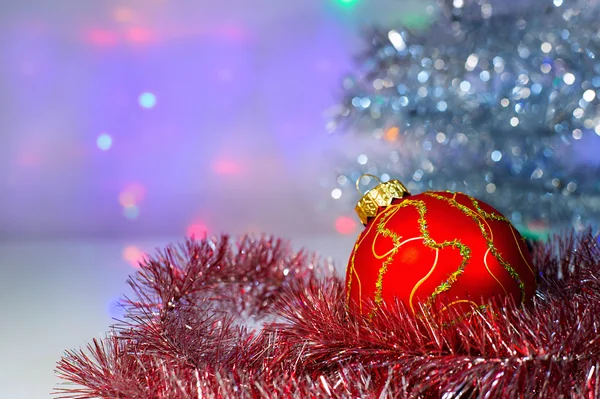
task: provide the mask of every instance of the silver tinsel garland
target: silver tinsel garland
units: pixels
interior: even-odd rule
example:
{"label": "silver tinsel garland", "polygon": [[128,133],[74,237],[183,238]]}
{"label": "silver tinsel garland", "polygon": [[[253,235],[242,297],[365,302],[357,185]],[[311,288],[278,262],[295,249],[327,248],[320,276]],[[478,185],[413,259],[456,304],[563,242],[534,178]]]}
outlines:
{"label": "silver tinsel garland", "polygon": [[337,117],[329,126],[331,131],[351,132],[385,142],[387,150],[380,158],[361,154],[348,165],[342,165],[332,196],[342,202],[358,198],[353,182],[363,173],[402,178],[410,191],[443,190],[462,191],[488,202],[521,227],[561,228],[575,226],[596,225],[600,219],[600,168],[578,161],[573,143],[600,146],[600,13],[595,5],[579,0],[539,0],[526,7],[502,7],[489,0],[454,0],[442,3],[437,21],[425,30],[397,29],[375,29],[368,33],[369,46],[361,58],[357,72],[344,80],[344,100]]}

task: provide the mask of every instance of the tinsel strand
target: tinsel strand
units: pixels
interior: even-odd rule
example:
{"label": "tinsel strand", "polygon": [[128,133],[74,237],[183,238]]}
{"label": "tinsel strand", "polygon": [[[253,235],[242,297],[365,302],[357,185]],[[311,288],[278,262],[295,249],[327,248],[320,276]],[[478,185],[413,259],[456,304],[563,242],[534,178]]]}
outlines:
{"label": "tinsel strand", "polygon": [[455,323],[459,311],[423,313],[424,317],[415,317],[399,303],[382,305],[374,318],[356,315],[346,309],[343,282],[333,274],[331,266],[303,253],[294,253],[280,240],[243,238],[236,247],[227,237],[186,242],[178,248],[171,247],[145,262],[130,282],[137,296],[126,301],[126,322],[113,329],[106,338],[93,340],[85,349],[67,351],[56,367],[60,377],[71,383],[56,391],[61,398],[255,398],[323,397],[344,398],[415,398],[452,397],[457,398],[558,397],[600,398],[600,246],[597,238],[589,232],[559,237],[534,247],[535,266],[540,288],[531,306],[523,307],[509,300],[492,302],[486,310],[477,311],[468,318]]}

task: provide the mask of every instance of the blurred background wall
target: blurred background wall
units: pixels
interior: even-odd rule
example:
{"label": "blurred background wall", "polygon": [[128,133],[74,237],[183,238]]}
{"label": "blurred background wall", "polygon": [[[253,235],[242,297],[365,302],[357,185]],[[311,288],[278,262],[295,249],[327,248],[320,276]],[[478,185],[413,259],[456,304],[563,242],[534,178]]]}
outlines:
{"label": "blurred background wall", "polygon": [[319,205],[331,193],[320,186],[320,179],[331,174],[334,161],[327,156],[339,144],[325,134],[324,111],[336,103],[342,75],[351,68],[352,56],[360,47],[360,28],[374,22],[427,18],[423,0],[254,0],[143,0],[21,0],[0,2],[0,301],[4,315],[0,319],[0,396],[8,398],[44,398],[56,384],[52,369],[64,349],[78,347],[96,336],[101,336],[120,311],[115,302],[126,290],[125,280],[142,254],[189,234],[263,232],[279,234],[337,259],[342,267],[358,229],[355,219],[343,218]]}
{"label": "blurred background wall", "polygon": [[374,21],[418,16],[425,6],[419,2],[397,1],[321,0],[275,2],[230,0],[218,2],[153,0],[141,1],[37,1],[4,2],[0,11],[0,127],[1,131],[0,164],[0,236],[9,239],[136,236],[184,234],[191,225],[200,225],[212,230],[243,231],[247,228],[288,232],[332,229],[331,218],[298,217],[297,212],[307,213],[315,202],[313,186],[330,171],[322,148],[332,145],[324,133],[324,111],[335,103],[343,73],[350,69],[351,56],[357,52],[359,28]]}

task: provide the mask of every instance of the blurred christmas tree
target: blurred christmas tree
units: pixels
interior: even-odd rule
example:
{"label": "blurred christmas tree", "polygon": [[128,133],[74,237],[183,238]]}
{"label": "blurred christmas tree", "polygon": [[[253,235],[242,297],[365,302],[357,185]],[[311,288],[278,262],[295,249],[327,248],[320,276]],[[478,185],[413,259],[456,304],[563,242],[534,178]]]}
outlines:
{"label": "blurred christmas tree", "polygon": [[513,1],[465,0],[440,1],[435,23],[425,29],[373,29],[367,35],[369,46],[359,60],[357,71],[343,82],[343,102],[330,127],[331,132],[342,131],[385,144],[385,151],[375,156],[363,153],[341,166],[332,196],[340,201],[355,201],[354,182],[362,173],[402,178],[410,191],[441,190],[463,191],[492,204],[519,226],[526,229],[578,227],[597,224],[600,219],[600,168],[592,163],[581,161],[579,147],[597,146],[597,154],[592,151],[592,158],[600,159],[600,12],[592,3],[581,0],[539,0],[529,7]]}

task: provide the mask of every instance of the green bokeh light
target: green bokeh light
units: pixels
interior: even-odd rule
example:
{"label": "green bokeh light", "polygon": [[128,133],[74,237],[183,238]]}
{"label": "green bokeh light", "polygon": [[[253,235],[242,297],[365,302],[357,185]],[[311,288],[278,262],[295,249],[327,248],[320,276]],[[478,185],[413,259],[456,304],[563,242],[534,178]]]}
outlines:
{"label": "green bokeh light", "polygon": [[430,15],[419,13],[410,13],[405,15],[402,19],[402,25],[408,28],[413,29],[417,29],[422,30],[427,28],[431,25],[434,20]]}
{"label": "green bokeh light", "polygon": [[529,239],[533,241],[537,241],[546,242],[550,238],[550,234],[549,230],[539,230],[524,229],[520,230],[521,233],[524,238]]}
{"label": "green bokeh light", "polygon": [[360,0],[337,0],[340,5],[348,7],[355,5]]}

